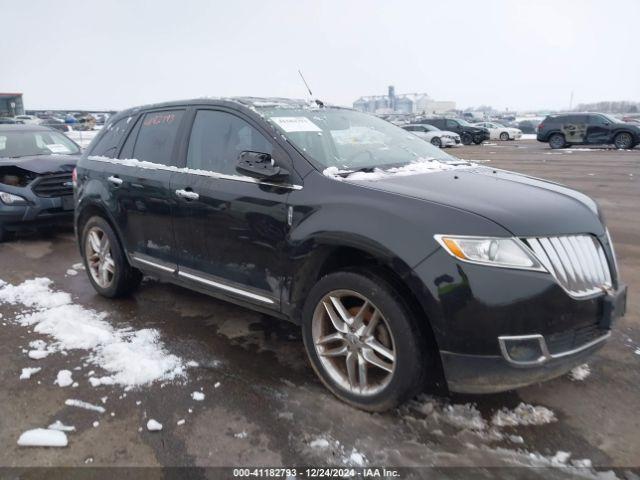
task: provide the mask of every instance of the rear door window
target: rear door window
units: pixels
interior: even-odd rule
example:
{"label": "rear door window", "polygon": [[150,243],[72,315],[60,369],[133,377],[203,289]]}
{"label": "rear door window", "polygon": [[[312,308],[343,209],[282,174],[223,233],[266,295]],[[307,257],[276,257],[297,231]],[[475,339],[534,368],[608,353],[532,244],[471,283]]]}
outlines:
{"label": "rear door window", "polygon": [[447,120],[446,123],[446,127],[449,128],[454,129],[458,128],[458,124],[456,121],[452,120]]}
{"label": "rear door window", "polygon": [[204,170],[229,175],[239,175],[235,168],[239,154],[243,151],[249,151],[272,154],[273,145],[255,128],[246,121],[232,114],[220,111],[208,110],[199,110],[196,115],[190,137],[187,159],[187,168]]}
{"label": "rear door window", "polygon": [[133,151],[133,158],[141,161],[145,161],[170,166],[177,166],[177,158],[173,155],[175,143],[180,125],[185,111],[183,110],[168,110],[162,111],[150,112],[144,115],[141,122]]}
{"label": "rear door window", "polygon": [[98,141],[98,143],[91,149],[91,155],[113,158],[116,156],[118,147],[133,117],[126,117],[112,124],[110,124],[106,127],[106,131]]}

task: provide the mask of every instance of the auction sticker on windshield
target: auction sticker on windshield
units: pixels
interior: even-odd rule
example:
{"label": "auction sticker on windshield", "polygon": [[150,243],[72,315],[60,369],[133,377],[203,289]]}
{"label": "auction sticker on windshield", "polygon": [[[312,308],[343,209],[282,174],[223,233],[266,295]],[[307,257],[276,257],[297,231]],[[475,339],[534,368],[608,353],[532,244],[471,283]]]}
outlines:
{"label": "auction sticker on windshield", "polygon": [[320,132],[321,130],[318,126],[306,117],[271,117],[271,120],[275,122],[279,126],[286,132]]}
{"label": "auction sticker on windshield", "polygon": [[46,146],[51,152],[56,153],[60,153],[67,154],[71,153],[68,147],[62,144],[47,144]]}

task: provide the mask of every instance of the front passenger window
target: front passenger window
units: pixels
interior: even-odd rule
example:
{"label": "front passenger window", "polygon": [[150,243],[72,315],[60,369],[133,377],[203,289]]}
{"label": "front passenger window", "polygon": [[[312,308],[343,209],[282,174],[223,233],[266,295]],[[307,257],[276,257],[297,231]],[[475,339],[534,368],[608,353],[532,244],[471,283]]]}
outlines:
{"label": "front passenger window", "polygon": [[238,175],[235,168],[237,158],[242,151],[251,151],[272,154],[272,144],[256,129],[244,120],[236,116],[222,111],[200,110],[196,115],[190,137],[187,159],[187,168],[198,169],[229,175]]}

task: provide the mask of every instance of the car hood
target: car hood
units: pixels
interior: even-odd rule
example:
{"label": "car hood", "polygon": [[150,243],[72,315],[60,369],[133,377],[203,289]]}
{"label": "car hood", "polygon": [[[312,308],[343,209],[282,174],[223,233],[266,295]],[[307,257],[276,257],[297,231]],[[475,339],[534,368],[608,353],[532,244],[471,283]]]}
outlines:
{"label": "car hood", "polygon": [[71,172],[76,165],[80,155],[37,155],[32,156],[13,158],[0,157],[0,167],[5,166],[15,166],[20,168],[37,174],[41,174],[59,172]]}
{"label": "car hood", "polygon": [[431,173],[408,175],[388,175],[373,181],[359,180],[354,183],[370,188],[449,206],[480,215],[502,226],[516,236],[536,236],[587,233],[602,235],[604,231],[597,204],[589,197],[579,192],[558,184],[506,171],[482,167],[470,167]]}

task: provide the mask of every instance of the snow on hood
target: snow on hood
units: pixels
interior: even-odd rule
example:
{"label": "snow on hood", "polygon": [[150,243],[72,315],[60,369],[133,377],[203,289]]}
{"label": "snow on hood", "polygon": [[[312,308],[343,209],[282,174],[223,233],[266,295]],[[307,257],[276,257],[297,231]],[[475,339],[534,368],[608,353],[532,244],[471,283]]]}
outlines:
{"label": "snow on hood", "polygon": [[446,161],[434,159],[424,159],[399,167],[394,167],[386,169],[376,168],[371,171],[362,171],[342,170],[335,166],[326,168],[323,172],[324,175],[339,180],[356,180],[373,181],[394,176],[404,176],[445,171],[464,168],[472,168],[477,166],[476,164],[467,162],[463,160],[450,161]]}
{"label": "snow on hood", "polygon": [[47,278],[35,278],[14,286],[0,280],[0,303],[25,306],[23,312],[15,316],[15,322],[20,325],[32,327],[34,332],[50,336],[55,341],[47,347],[45,342],[41,342],[40,351],[50,352],[80,349],[89,351],[89,361],[107,371],[109,376],[101,379],[101,384],[118,384],[124,386],[142,386],[160,380],[168,381],[185,375],[187,365],[181,358],[167,352],[161,341],[159,331],[151,329],[114,328],[106,319],[108,315],[104,312],[98,312],[73,303],[71,295],[65,292],[55,291],[51,288],[52,281]]}

